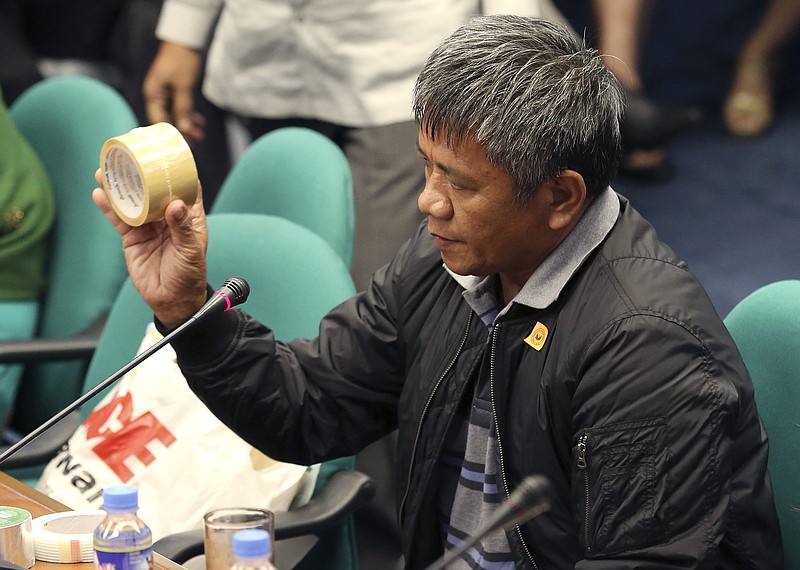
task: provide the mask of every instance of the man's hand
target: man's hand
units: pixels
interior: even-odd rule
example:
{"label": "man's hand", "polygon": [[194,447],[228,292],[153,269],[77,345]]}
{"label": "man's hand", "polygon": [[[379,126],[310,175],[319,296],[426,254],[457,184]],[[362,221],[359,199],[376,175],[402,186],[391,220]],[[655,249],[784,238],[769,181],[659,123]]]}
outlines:
{"label": "man's hand", "polygon": [[[130,226],[116,215],[104,191],[100,188],[95,188],[92,194],[93,201],[115,227],[122,238],[122,246],[129,274],[136,288],[161,322],[169,328],[174,328],[187,320],[205,304],[207,292],[206,251],[208,238],[206,221],[202,199],[202,192],[198,191],[197,201],[191,207],[180,200],[173,200],[167,207],[164,219],[145,224],[138,227]],[[96,174],[96,179],[100,182],[100,170]]]}
{"label": "man's hand", "polygon": [[148,119],[151,123],[168,122],[174,125],[190,143],[204,139],[205,119],[194,111],[194,90],[200,79],[202,60],[200,52],[194,49],[163,41],[143,83],[143,91]]}

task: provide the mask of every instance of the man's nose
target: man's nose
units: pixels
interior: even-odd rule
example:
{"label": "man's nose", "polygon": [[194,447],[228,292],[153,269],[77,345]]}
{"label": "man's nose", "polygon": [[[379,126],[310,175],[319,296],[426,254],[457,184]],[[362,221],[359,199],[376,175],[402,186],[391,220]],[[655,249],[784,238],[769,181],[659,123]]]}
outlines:
{"label": "man's nose", "polygon": [[451,217],[453,212],[452,205],[444,192],[440,189],[435,176],[431,176],[426,179],[425,187],[418,198],[418,207],[423,214],[437,218],[444,219]]}

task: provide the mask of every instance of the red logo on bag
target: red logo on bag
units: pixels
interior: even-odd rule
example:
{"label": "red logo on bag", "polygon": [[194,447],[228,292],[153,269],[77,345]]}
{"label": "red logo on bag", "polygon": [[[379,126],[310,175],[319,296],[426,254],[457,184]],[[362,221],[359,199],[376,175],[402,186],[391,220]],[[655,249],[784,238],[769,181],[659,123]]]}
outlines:
{"label": "red logo on bag", "polygon": [[95,410],[84,422],[87,432],[87,440],[98,437],[106,438],[92,449],[124,483],[134,477],[132,472],[125,463],[126,459],[134,457],[146,466],[154,461],[155,457],[148,448],[149,443],[157,440],[166,448],[176,441],[174,435],[149,411],[135,418],[132,417],[133,407],[131,393],[115,397],[106,405]]}

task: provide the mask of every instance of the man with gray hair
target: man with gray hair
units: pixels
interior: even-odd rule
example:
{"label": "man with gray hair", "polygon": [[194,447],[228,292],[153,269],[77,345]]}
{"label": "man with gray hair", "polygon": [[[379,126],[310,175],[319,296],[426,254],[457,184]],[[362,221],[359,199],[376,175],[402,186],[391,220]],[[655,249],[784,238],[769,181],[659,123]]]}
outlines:
{"label": "man with gray hair", "polygon": [[[266,327],[236,309],[211,317],[172,342],[191,389],[235,432],[276,459],[307,464],[354,453],[397,428],[399,518],[407,568],[423,568],[483,528],[502,502],[529,474],[547,477],[556,491],[550,512],[508,530],[488,533],[451,568],[781,568],[781,541],[767,469],[767,441],[755,407],[751,382],[734,344],[698,281],[630,204],[609,187],[620,157],[619,119],[624,105],[620,88],[595,51],[584,48],[563,27],[542,20],[508,16],[474,17],[435,50],[418,78],[414,108],[420,127],[418,146],[427,181],[417,201],[427,220],[387,266],[375,273],[368,289],[333,310],[322,322],[318,339],[278,343]],[[155,313],[162,332],[179,326],[204,304],[208,296],[204,260],[207,237],[201,204],[170,203],[164,220],[132,228],[116,217],[99,188],[93,198],[121,233],[132,279]]]}

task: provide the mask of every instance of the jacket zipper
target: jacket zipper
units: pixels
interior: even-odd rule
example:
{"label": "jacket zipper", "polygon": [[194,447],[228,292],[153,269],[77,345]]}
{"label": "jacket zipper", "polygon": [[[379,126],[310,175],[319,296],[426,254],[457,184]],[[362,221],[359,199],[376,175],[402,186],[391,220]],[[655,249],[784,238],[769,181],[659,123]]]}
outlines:
{"label": "jacket zipper", "polygon": [[399,514],[399,519],[403,521],[404,511],[410,488],[414,463],[424,421],[434,397],[439,387],[454,366],[464,347],[468,338],[471,322],[474,314],[470,311],[466,328],[458,349],[446,368],[440,376],[434,386],[424,406],[416,431],[408,473],[405,491],[400,505]]}
{"label": "jacket zipper", "polygon": [[[495,361],[498,332],[501,326],[501,323],[496,323],[492,331],[490,355],[490,394],[497,441],[501,479],[506,497],[510,495],[504,468],[504,460],[503,447],[501,441],[495,402]],[[533,569],[538,570],[538,567],[522,535],[520,525],[515,525],[515,531]]]}
{"label": "jacket zipper", "polygon": [[585,547],[587,552],[591,551],[589,536],[589,518],[590,496],[590,487],[587,460],[587,450],[588,432],[583,432],[580,437],[578,443],[578,450],[577,467],[584,472],[585,491],[584,518],[584,535]]}

